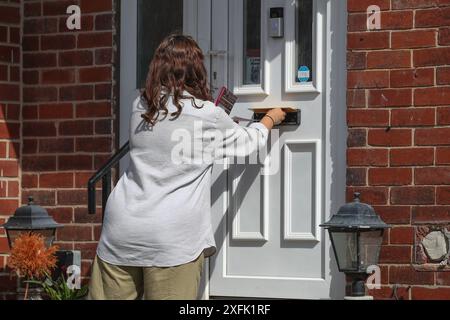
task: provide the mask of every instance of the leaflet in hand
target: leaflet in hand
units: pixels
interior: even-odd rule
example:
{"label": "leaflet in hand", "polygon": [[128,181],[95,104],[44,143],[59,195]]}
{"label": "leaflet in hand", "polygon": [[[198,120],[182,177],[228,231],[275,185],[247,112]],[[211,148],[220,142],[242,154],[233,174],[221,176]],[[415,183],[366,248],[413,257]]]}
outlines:
{"label": "leaflet in hand", "polygon": [[219,106],[223,108],[227,114],[231,113],[233,107],[237,100],[237,96],[236,96],[229,90],[225,87],[222,87],[214,103],[215,103],[216,106]]}

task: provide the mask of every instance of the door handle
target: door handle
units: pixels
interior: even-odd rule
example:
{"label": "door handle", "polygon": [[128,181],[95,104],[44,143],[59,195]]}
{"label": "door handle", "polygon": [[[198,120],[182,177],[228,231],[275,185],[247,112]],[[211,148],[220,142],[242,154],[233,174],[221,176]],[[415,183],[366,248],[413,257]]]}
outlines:
{"label": "door handle", "polygon": [[[212,58],[222,56],[226,57],[227,53],[227,51],[225,50],[210,50],[206,52],[206,54],[208,57],[209,55],[212,61]],[[211,93],[215,93],[219,88],[216,84],[217,78],[217,71],[213,71],[212,76],[213,74],[213,78],[211,84],[210,82]]]}
{"label": "door handle", "polygon": [[224,56],[228,53],[227,52],[226,50],[209,50],[206,54],[212,57],[220,56]]}

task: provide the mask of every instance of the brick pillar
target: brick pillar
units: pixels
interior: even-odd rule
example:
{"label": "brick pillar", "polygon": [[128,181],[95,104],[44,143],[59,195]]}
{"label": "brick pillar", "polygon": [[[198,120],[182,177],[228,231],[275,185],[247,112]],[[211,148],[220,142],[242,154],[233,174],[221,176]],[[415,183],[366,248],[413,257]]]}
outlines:
{"label": "brick pillar", "polygon": [[[115,16],[113,0],[51,0],[33,0],[24,2],[23,39],[23,113],[22,203],[26,203],[28,195],[33,195],[37,203],[45,207],[57,222],[65,224],[64,228],[57,232],[57,243],[61,248],[82,250],[82,276],[89,275],[91,262],[94,256],[101,225],[101,213],[93,216],[87,214],[87,180],[112,154],[116,148],[114,135],[115,101],[114,62],[115,58],[114,37],[116,31],[114,22]],[[67,7],[72,4],[79,5],[81,9],[81,30],[70,30],[66,27]]]}
{"label": "brick pillar", "polygon": [[[20,72],[21,60],[20,38],[21,36],[21,4],[20,0],[13,1],[3,0],[0,3],[0,224],[3,224],[19,205],[20,193],[20,170],[19,166],[21,131],[20,130],[21,76]],[[12,292],[15,288],[15,279],[10,279],[8,270],[5,269],[8,249],[8,245],[4,229],[0,229],[0,299],[4,298],[8,295],[2,293]]]}
{"label": "brick pillar", "polygon": [[[353,191],[362,192],[362,201],[372,204],[385,221],[394,226],[386,235],[380,258],[382,277],[382,289],[370,292],[377,298],[386,298],[391,296],[393,284],[399,284],[399,296],[408,299],[439,298],[450,299],[450,275],[443,272],[418,272],[413,267],[413,227],[418,223],[450,222],[450,66],[450,19],[450,1],[426,0],[348,0],[348,65],[347,118],[348,125],[347,176],[347,200],[351,200]],[[381,9],[381,30],[368,31],[366,27],[367,6],[377,4]]]}

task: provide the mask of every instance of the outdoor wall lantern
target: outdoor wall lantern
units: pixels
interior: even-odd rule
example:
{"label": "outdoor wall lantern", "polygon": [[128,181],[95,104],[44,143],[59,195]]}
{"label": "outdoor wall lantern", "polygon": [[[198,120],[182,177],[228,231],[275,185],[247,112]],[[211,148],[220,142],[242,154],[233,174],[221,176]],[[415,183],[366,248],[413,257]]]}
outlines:
{"label": "outdoor wall lantern", "polygon": [[3,225],[6,231],[9,245],[11,249],[14,241],[20,234],[29,232],[43,235],[46,246],[51,246],[55,237],[56,229],[63,226],[54,221],[54,220],[45,209],[38,205],[34,204],[32,195],[31,197],[30,195],[28,204],[17,209],[14,215],[8,219],[7,223]]}
{"label": "outdoor wall lantern", "polygon": [[375,212],[372,206],[360,202],[360,193],[354,192],[354,201],[341,206],[337,213],[332,216],[330,220],[320,226],[328,229],[338,266],[340,272],[343,272],[352,279],[351,290],[351,296],[344,299],[371,299],[372,297],[365,295],[365,283],[368,276],[367,270],[369,266],[377,265],[382,242],[384,230],[391,227],[385,223],[381,219]]}

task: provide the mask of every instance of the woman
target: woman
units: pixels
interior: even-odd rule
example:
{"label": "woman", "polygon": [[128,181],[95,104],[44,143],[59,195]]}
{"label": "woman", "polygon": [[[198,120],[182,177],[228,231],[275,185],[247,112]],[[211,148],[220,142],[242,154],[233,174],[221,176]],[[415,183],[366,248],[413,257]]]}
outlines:
{"label": "woman", "polygon": [[93,266],[89,294],[92,299],[196,299],[204,259],[216,252],[210,218],[211,211],[210,188],[212,160],[230,156],[244,156],[254,151],[265,144],[269,130],[284,119],[285,113],[280,109],[271,109],[260,123],[254,123],[246,128],[239,126],[220,108],[214,106],[207,83],[207,74],[203,63],[204,57],[200,48],[191,37],[180,35],[170,35],[160,44],[150,65],[144,93],[134,102],[130,124],[130,164],[126,172],[121,177],[109,197],[106,206],[102,232]]}

